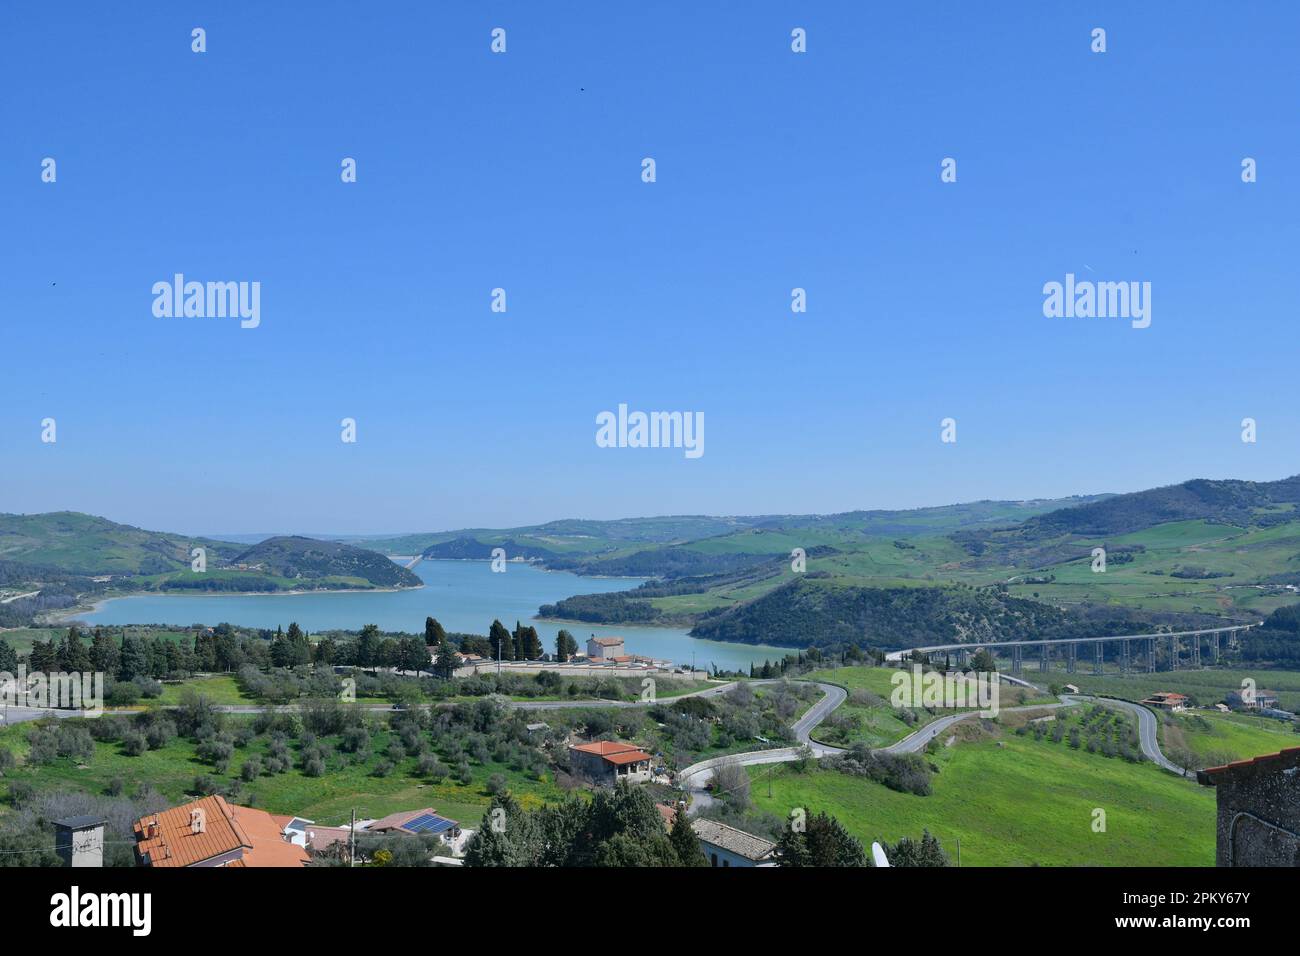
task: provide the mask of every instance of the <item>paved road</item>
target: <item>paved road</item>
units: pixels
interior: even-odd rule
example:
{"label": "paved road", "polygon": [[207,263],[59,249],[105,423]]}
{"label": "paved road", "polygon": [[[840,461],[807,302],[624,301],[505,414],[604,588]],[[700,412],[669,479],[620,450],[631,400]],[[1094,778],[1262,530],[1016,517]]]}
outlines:
{"label": "paved road", "polygon": [[1150,760],[1162,768],[1180,776],[1193,776],[1193,774],[1174,764],[1165,757],[1159,746],[1158,734],[1159,724],[1155,714],[1147,708],[1135,703],[1107,698],[1087,697],[1077,697],[1077,701],[1091,701],[1101,705],[1111,707],[1129,712],[1137,718],[1140,744],[1143,754]]}
{"label": "paved road", "polygon": [[[708,759],[689,766],[678,774],[678,783],[692,795],[688,813],[693,815],[715,802],[708,789],[715,767],[727,762],[738,762],[742,767],[791,762],[801,757],[802,746],[749,752]],[[1126,701],[1080,695],[1061,695],[1057,702],[1002,708],[1001,712],[1047,711],[1091,702],[1129,712],[1137,719],[1141,749],[1145,757],[1160,767],[1181,776],[1189,775],[1166,758],[1158,746],[1158,720],[1148,708]],[[825,696],[795,724],[796,736],[801,743],[810,745],[814,759],[843,752],[842,749],[812,742],[809,735],[846,697],[844,690],[834,685],[818,683]],[[920,752],[934,739],[957,723],[978,716],[978,710],[943,717],[933,721],[894,744],[881,748],[880,752],[895,754]],[[1006,678],[1010,683],[1038,690],[1034,685],[1016,678]]]}
{"label": "paved road", "polygon": [[822,699],[812,706],[792,727],[798,746],[755,751],[707,759],[684,768],[677,776],[678,785],[691,792],[692,798],[688,812],[692,814],[712,804],[713,800],[707,789],[715,768],[724,763],[738,763],[742,766],[748,766],[788,762],[798,759],[806,745],[817,758],[845,751],[841,749],[811,741],[810,733],[847,698],[847,692],[842,688],[832,684],[816,683],[823,694]]}
{"label": "paved road", "polygon": [[84,711],[67,709],[59,710],[12,706],[0,708],[0,727],[36,720],[51,715],[61,718],[81,717],[86,716]]}
{"label": "paved road", "polygon": [[[699,690],[647,701],[620,701],[596,699],[582,699],[551,701],[504,701],[506,707],[527,711],[541,711],[580,708],[633,708],[650,706],[656,703],[670,704],[674,701],[690,697],[710,697],[725,693],[737,684],[733,681],[721,684],[711,683]],[[293,712],[301,709],[300,705],[293,704],[273,705],[248,704],[244,705],[218,705],[214,709],[222,713],[239,714],[257,714],[267,711]],[[390,704],[366,704],[362,708],[369,712],[392,712],[395,708]],[[455,702],[438,702],[407,705],[411,709],[453,706]],[[773,681],[752,681],[751,684],[775,683]]]}

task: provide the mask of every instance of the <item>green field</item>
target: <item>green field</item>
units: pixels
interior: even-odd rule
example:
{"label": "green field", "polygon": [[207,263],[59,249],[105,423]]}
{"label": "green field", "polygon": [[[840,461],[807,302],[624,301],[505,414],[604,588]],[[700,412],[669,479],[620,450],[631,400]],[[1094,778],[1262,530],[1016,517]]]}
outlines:
{"label": "green field", "polygon": [[[803,676],[806,680],[822,681],[840,686],[849,691],[849,697],[810,736],[818,742],[844,747],[860,742],[876,747],[889,746],[953,710],[928,711],[922,708],[910,708],[917,720],[909,723],[901,711],[890,704],[895,667],[846,666],[813,671]],[[1055,698],[1045,695],[1036,695],[1021,689],[1002,686],[1000,690],[1000,707],[1011,707],[1029,703],[1049,702]],[[861,704],[861,695],[854,692],[865,692],[881,699],[881,703]]]}
{"label": "green field", "polygon": [[1161,749],[1186,748],[1210,766],[1277,752],[1290,747],[1300,747],[1300,735],[1289,725],[1272,719],[1236,714],[1198,713],[1167,715],[1161,722]]}
{"label": "green field", "polygon": [[[1023,677],[1042,686],[1074,683],[1083,693],[1108,695],[1136,701],[1157,692],[1171,691],[1190,695],[1200,706],[1220,702],[1229,692],[1240,692],[1246,679],[1252,679],[1260,690],[1275,690],[1278,694],[1282,708],[1293,712],[1300,711],[1300,672],[1276,670],[1236,668],[1166,671],[1125,676],[1113,673],[1098,677],[1083,671],[1091,669],[1080,661],[1079,673],[1068,674],[1058,669],[1042,675],[1026,658]],[[1009,664],[1001,665],[1009,671]]]}
{"label": "green field", "polygon": [[[895,842],[903,836],[919,837],[924,828],[936,835],[955,863],[960,840],[962,864],[990,866],[1069,865],[1124,866],[1214,866],[1216,802],[1212,790],[1175,777],[1148,763],[1135,764],[1073,750],[1069,746],[1005,735],[999,740],[983,740],[940,749],[928,759],[940,769],[932,779],[933,794],[924,797],[900,793],[858,777],[820,769],[798,774],[789,764],[773,771],[769,798],[766,767],[751,768],[753,799],[758,808],[785,818],[796,807],[833,814],[868,847],[872,841]],[[1106,833],[1093,832],[1093,810],[1106,810]]]}
{"label": "green field", "polygon": [[226,706],[248,704],[258,704],[257,700],[244,694],[233,674],[205,678],[194,678],[182,681],[167,682],[163,684],[163,693],[154,703],[159,706],[173,706],[179,704],[183,693],[187,690],[191,690],[218,706]]}
{"label": "green field", "polygon": [[[476,826],[491,801],[484,784],[494,772],[505,776],[512,791],[526,807],[563,797],[549,776],[537,781],[496,762],[472,766],[473,780],[465,786],[449,778],[437,785],[415,775],[416,757],[407,757],[385,778],[371,775],[390,737],[386,729],[372,733],[373,757],[361,764],[346,763],[336,754],[324,776],[308,777],[296,767],[281,774],[262,776],[240,790],[234,801],[276,813],[302,815],[324,825],[344,822],[354,807],[360,817],[376,817],[400,810],[431,806],[467,826]],[[209,765],[195,756],[193,743],[178,736],[160,749],[126,757],[119,744],[96,742],[94,757],[83,767],[64,757],[49,765],[28,768],[21,759],[28,749],[25,725],[0,730],[0,744],[19,756],[19,766],[3,775],[7,784],[26,781],[40,790],[79,791],[104,795],[115,778],[124,782],[129,790],[142,781],[175,805],[194,798],[192,787],[195,777],[204,773],[226,783],[236,777],[247,757],[267,752],[264,739],[237,750],[227,775],[217,776]],[[340,738],[322,737],[321,741],[337,745]],[[229,726],[236,726],[239,718],[230,718]]]}

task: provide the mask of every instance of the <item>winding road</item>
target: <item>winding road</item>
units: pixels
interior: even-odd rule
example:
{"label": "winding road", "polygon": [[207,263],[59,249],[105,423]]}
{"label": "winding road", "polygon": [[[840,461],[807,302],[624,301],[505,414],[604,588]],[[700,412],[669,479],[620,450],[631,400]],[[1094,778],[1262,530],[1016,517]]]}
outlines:
{"label": "winding road", "polygon": [[[728,763],[751,766],[790,762],[805,756],[804,747],[808,746],[814,758],[843,753],[844,749],[814,742],[809,734],[847,698],[846,691],[837,685],[815,682],[825,696],[792,727],[799,746],[747,752],[711,758],[686,767],[677,776],[678,784],[692,796],[687,814],[694,814],[713,803],[715,798],[707,791],[716,767]],[[1125,711],[1136,718],[1141,749],[1144,756],[1161,768],[1180,776],[1190,775],[1166,758],[1158,745],[1158,722],[1154,713],[1141,705],[1121,700],[1083,695],[1061,695],[1056,702],[1002,708],[1001,712],[1049,711],[1090,702]],[[977,716],[980,711],[967,711],[936,719],[891,745],[878,749],[881,753],[900,754],[920,752],[934,739],[957,723]],[[1010,684],[1042,691],[1020,678],[1003,678]]]}
{"label": "winding road", "polygon": [[[795,722],[791,729],[797,745],[725,755],[694,763],[678,773],[677,783],[692,794],[691,813],[713,802],[707,790],[716,766],[732,762],[747,766],[792,762],[809,752],[814,759],[846,752],[842,749],[812,740],[811,733],[848,698],[846,690],[836,684],[811,681],[824,695]],[[1140,747],[1144,756],[1162,769],[1183,777],[1191,774],[1167,759],[1159,747],[1157,718],[1151,710],[1130,701],[1081,695],[1061,695],[1058,702],[1003,708],[1003,712],[1044,711],[1091,702],[1127,712],[1137,720]],[[891,745],[879,749],[890,754],[917,753],[956,723],[976,716],[979,711],[967,711],[938,718]],[[647,706],[657,701],[616,701],[591,699],[567,701],[508,701],[506,706],[525,711],[543,711],[587,707],[621,709]],[[33,720],[52,713],[59,717],[85,716],[80,711],[9,707],[0,712],[0,727]],[[255,714],[270,710],[296,711],[299,707],[290,705],[220,705],[213,709],[230,714]],[[733,681],[662,699],[665,703],[690,697],[712,697],[727,693],[738,684]],[[1023,679],[1003,675],[1003,680],[1009,684],[1042,692],[1040,688]],[[395,709],[390,705],[365,705],[368,712],[386,712]],[[751,686],[778,683],[774,680],[750,681]],[[414,707],[434,707],[440,704],[418,704]]]}

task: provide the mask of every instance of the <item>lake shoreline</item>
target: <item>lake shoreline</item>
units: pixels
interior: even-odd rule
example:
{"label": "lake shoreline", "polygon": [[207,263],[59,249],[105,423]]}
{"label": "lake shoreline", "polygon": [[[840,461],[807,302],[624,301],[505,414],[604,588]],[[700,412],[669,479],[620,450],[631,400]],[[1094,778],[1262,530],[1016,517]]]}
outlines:
{"label": "lake shoreline", "polygon": [[155,627],[230,624],[249,629],[274,630],[294,622],[308,632],[357,631],[372,623],[388,634],[420,634],[427,616],[436,618],[448,632],[484,635],[495,618],[511,628],[517,620],[535,625],[544,646],[549,648],[562,627],[584,642],[589,635],[625,637],[627,653],[684,664],[735,670],[785,656],[792,648],[717,641],[689,636],[688,627],[667,627],[650,623],[610,625],[579,621],[540,619],[538,609],[582,590],[595,593],[627,590],[645,579],[625,578],[598,580],[522,562],[509,564],[506,573],[490,573],[481,559],[426,560],[413,568],[423,586],[393,589],[285,591],[271,593],[146,591],[115,595],[91,595],[90,607],[52,610],[43,627],[65,627],[78,620],[91,629],[147,624]]}
{"label": "lake shoreline", "polygon": [[34,626],[45,627],[73,623],[82,615],[99,613],[108,602],[144,597],[229,597],[238,596],[261,597],[294,597],[317,594],[350,594],[393,593],[425,589],[425,584],[384,588],[332,588],[270,591],[185,591],[151,590],[109,595],[101,598],[92,604],[79,604],[75,607],[37,621]]}

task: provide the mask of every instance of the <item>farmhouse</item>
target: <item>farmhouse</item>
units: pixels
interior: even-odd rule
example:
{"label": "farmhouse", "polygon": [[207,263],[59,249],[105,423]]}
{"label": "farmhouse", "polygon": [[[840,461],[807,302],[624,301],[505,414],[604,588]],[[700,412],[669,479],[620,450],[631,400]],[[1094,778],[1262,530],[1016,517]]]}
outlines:
{"label": "farmhouse", "polygon": [[623,637],[592,637],[587,641],[587,658],[592,659],[610,659],[618,657],[626,657]]}
{"label": "farmhouse", "polygon": [[151,867],[305,867],[309,858],[305,848],[287,840],[283,835],[284,823],[263,810],[231,804],[216,794],[136,820],[133,828],[136,839],[135,851],[139,865]]}
{"label": "farmhouse", "polygon": [[1220,867],[1254,866],[1259,867],[1300,867],[1300,746],[1275,753],[1199,771],[1197,775],[1198,783],[1216,788],[1217,814],[1216,863]]}
{"label": "farmhouse", "polygon": [[1254,703],[1254,707],[1262,710],[1279,709],[1279,696],[1276,691],[1260,689],[1256,691]]}
{"label": "farmhouse", "polygon": [[366,832],[375,833],[411,835],[425,833],[435,834],[443,838],[445,843],[453,841],[460,831],[459,824],[455,821],[437,814],[431,807],[418,810],[400,811],[370,823],[365,828]]}
{"label": "farmhouse", "polygon": [[1162,710],[1170,712],[1181,712],[1186,710],[1190,702],[1188,696],[1175,692],[1158,692],[1139,702],[1145,706],[1158,710]]}
{"label": "farmhouse", "polygon": [[776,844],[763,838],[712,820],[696,819],[691,825],[701,843],[706,858],[712,867],[770,867],[778,865],[775,856]]}
{"label": "farmhouse", "polygon": [[602,786],[613,786],[619,779],[635,783],[648,781],[652,775],[651,767],[652,757],[631,743],[617,741],[598,741],[592,743],[570,746],[569,751],[571,767],[574,773]]}

